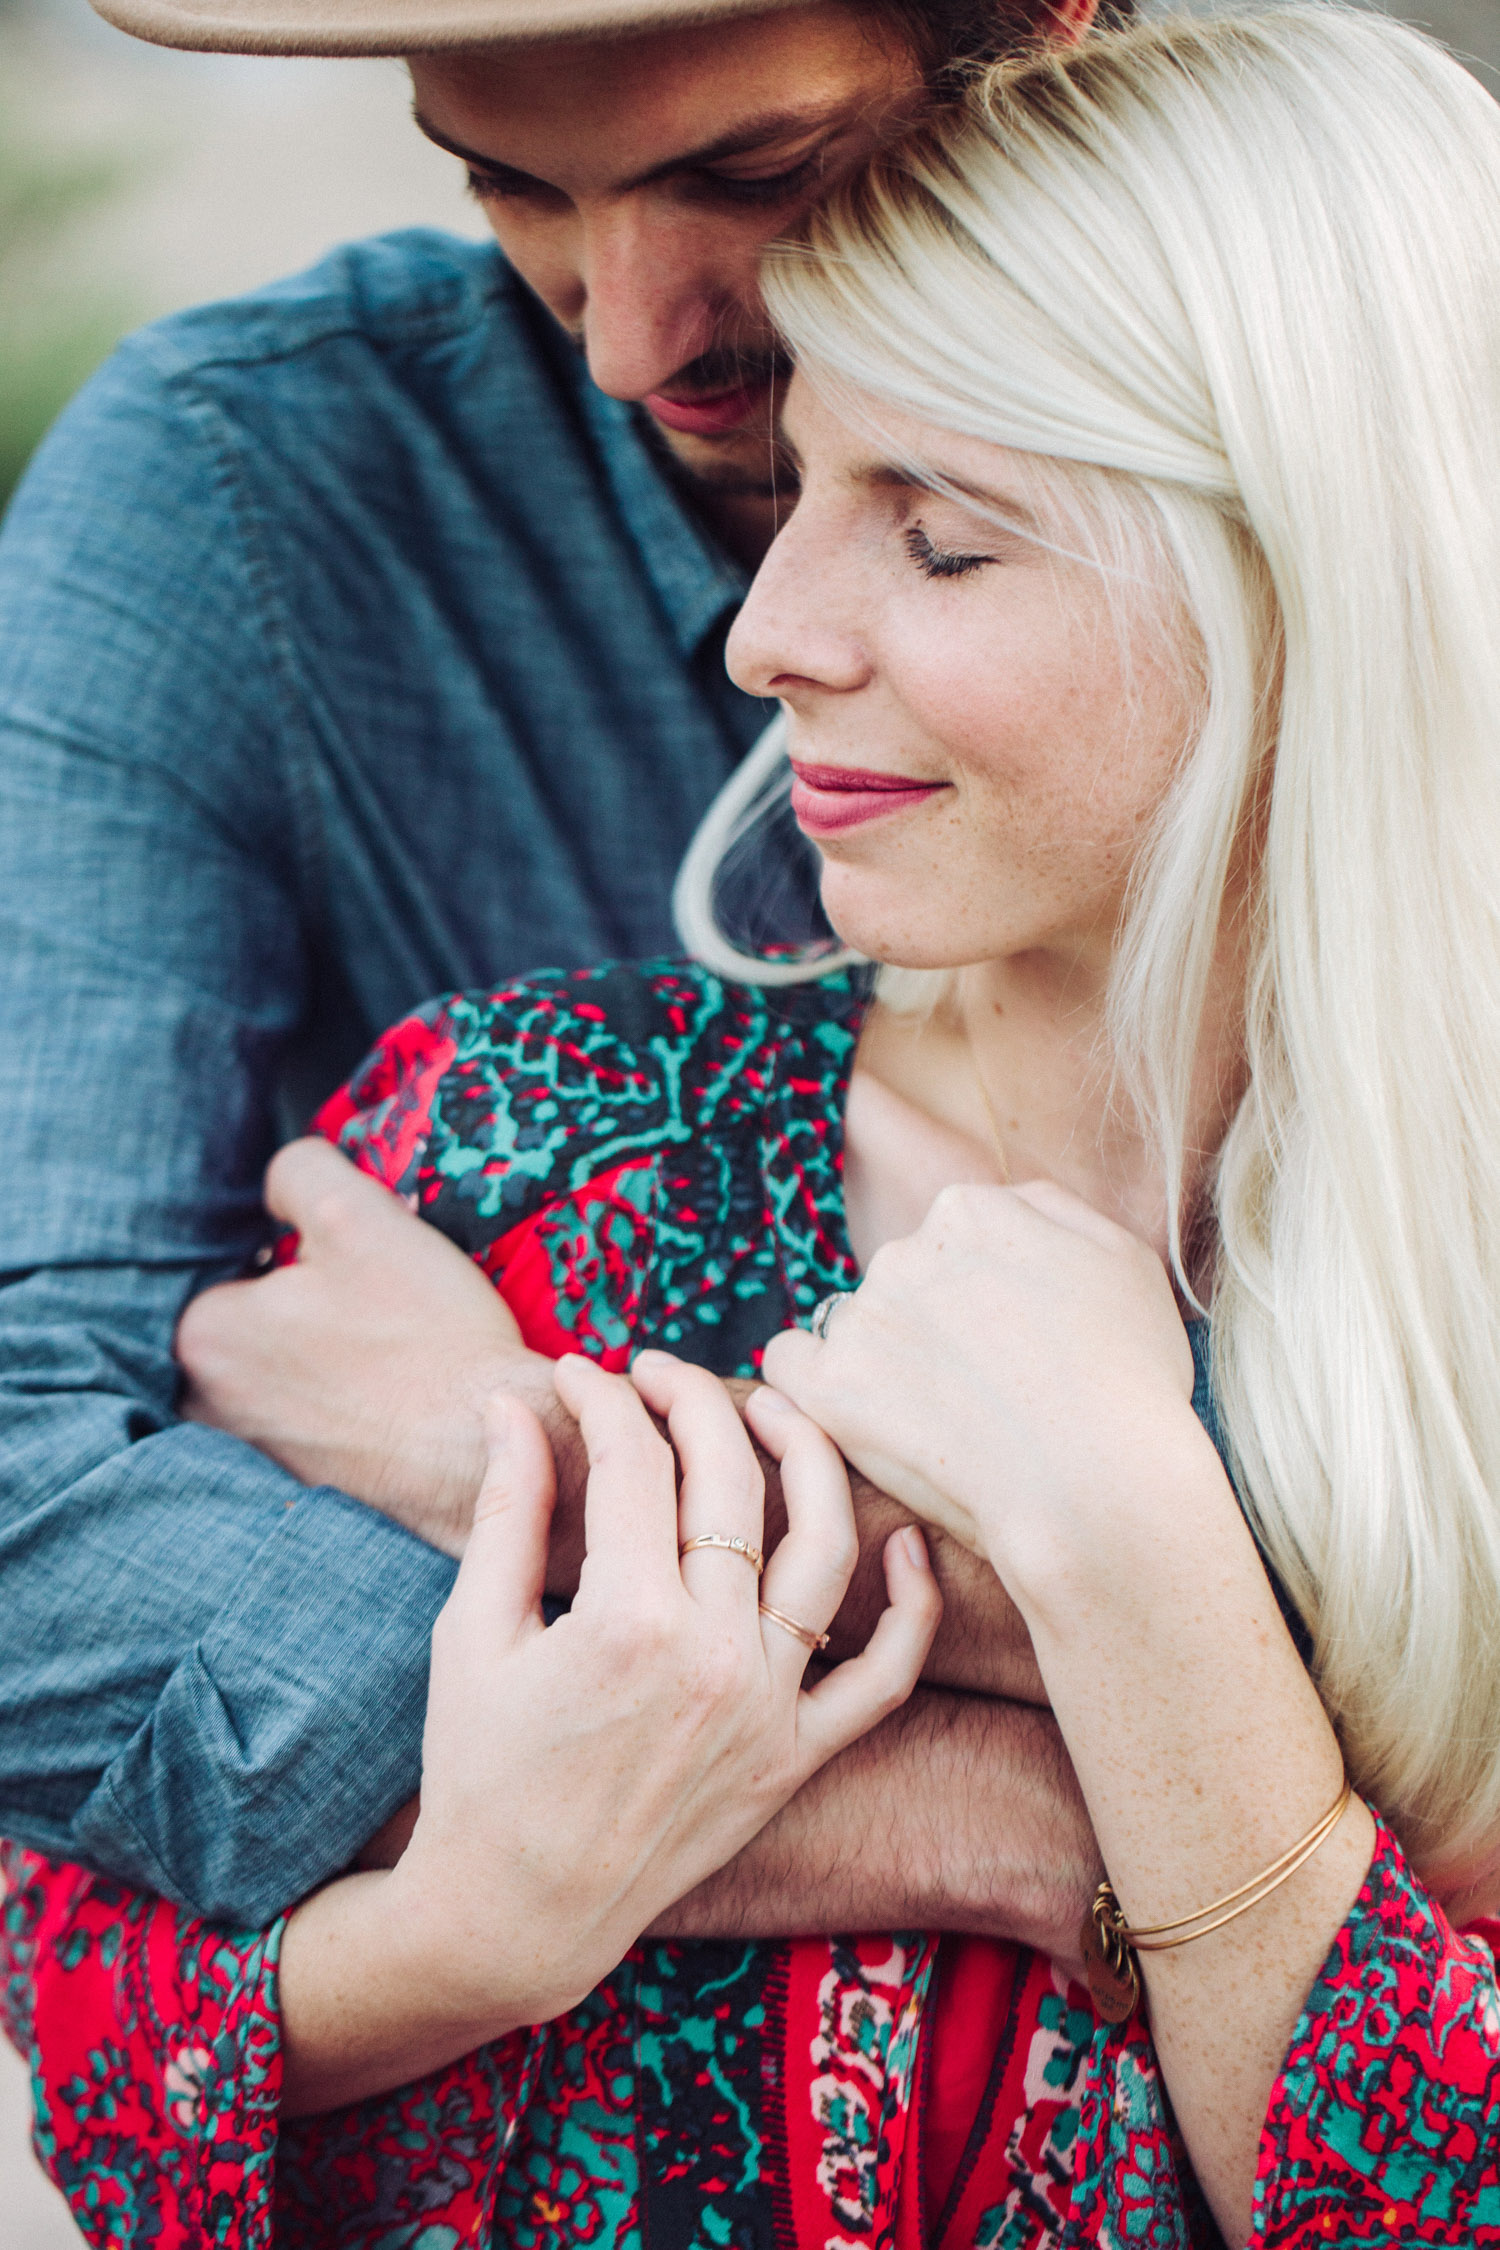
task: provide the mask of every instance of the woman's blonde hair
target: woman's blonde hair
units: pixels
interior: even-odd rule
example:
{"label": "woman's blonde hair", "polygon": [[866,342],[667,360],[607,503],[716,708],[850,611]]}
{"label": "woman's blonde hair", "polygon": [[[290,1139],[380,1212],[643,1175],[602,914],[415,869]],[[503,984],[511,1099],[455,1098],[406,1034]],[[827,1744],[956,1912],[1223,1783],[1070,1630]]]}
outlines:
{"label": "woman's blonde hair", "polygon": [[[1179,1267],[1188,1085],[1237,840],[1256,824],[1245,1009],[1248,1086],[1216,1163],[1213,1339],[1219,1409],[1248,1512],[1312,1634],[1315,1673],[1355,1774],[1430,1869],[1457,1865],[1500,1825],[1500,108],[1440,49],[1392,21],[1323,4],[1138,25],[991,69],[968,101],[837,193],[767,275],[772,313],[810,379],[865,416],[885,402],[930,424],[1084,468],[1082,512],[1149,515],[1201,647],[1202,724],[1138,869],[1112,981],[1109,1027],[1121,1077],[1161,1145]],[[776,759],[774,741],[712,818],[680,893],[689,940],[743,974],[709,914],[713,866]]]}

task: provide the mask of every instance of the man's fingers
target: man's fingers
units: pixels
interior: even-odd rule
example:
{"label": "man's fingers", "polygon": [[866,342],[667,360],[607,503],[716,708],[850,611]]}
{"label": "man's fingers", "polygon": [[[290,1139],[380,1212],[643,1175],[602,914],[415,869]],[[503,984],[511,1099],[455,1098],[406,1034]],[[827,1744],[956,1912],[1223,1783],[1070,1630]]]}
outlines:
{"label": "man's fingers", "polygon": [[502,1393],[486,1400],[483,1410],[487,1463],[456,1585],[449,1606],[454,1622],[492,1636],[501,1646],[512,1642],[525,1624],[539,1620],[555,1491],[555,1474],[552,1451],[537,1415],[520,1401]]}
{"label": "man's fingers", "polygon": [[231,1365],[237,1317],[244,1307],[244,1292],[264,1287],[262,1280],[237,1280],[216,1284],[189,1300],[180,1316],[172,1348],[186,1379],[178,1408],[184,1419],[210,1419],[198,1404],[197,1387],[209,1383]]}
{"label": "man's fingers", "polygon": [[837,1666],[800,1700],[798,1740],[810,1774],[905,1702],[916,1686],[941,1619],[942,1599],[920,1531],[910,1525],[892,1534],[883,1553],[889,1603],[863,1653]]}
{"label": "man's fingers", "polygon": [[273,1217],[299,1234],[303,1259],[315,1255],[320,1245],[339,1250],[367,1244],[371,1227],[419,1224],[382,1183],[363,1172],[329,1141],[317,1136],[308,1136],[285,1145],[272,1159],[264,1180],[264,1202]]}
{"label": "man's fingers", "polygon": [[589,1464],[585,1501],[586,1556],[579,1591],[600,1591],[616,1603],[628,1588],[660,1587],[668,1582],[679,1589],[676,1476],[672,1452],[653,1426],[644,1404],[627,1378],[609,1374],[581,1355],[569,1355],[555,1363],[554,1378],[558,1398],[578,1424]]}

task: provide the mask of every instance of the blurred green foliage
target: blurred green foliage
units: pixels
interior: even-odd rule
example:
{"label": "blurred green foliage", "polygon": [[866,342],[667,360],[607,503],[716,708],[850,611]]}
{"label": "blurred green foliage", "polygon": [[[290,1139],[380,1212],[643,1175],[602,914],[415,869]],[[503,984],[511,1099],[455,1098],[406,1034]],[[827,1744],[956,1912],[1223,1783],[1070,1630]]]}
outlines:
{"label": "blurred green foliage", "polygon": [[0,101],[0,507],[7,499],[36,444],[70,395],[140,315],[123,287],[93,275],[76,248],[88,222],[130,179],[131,167],[118,156],[50,148],[25,134],[13,103]]}

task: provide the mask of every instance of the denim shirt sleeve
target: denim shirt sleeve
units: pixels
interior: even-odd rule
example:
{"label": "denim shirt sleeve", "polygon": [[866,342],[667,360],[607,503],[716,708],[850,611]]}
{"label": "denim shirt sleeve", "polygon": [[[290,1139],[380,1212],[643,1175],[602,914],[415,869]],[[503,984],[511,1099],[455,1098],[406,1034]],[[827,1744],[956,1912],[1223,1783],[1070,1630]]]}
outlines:
{"label": "denim shirt sleeve", "polygon": [[0,1830],[51,1855],[85,1860],[217,1918],[259,1922],[338,1868],[416,1784],[429,1631],[452,1578],[448,1561],[338,1492],[306,1489],[247,1446],[174,1418],[173,1325],[193,1288],[238,1269],[260,1233],[258,1180],[275,1138],[268,1092],[304,1007],[308,968],[294,807],[286,780],[274,649],[257,610],[254,551],[204,403],[169,365],[154,365],[149,335],[97,377],[44,446],[0,539],[0,1094],[8,1148],[0,1190]]}

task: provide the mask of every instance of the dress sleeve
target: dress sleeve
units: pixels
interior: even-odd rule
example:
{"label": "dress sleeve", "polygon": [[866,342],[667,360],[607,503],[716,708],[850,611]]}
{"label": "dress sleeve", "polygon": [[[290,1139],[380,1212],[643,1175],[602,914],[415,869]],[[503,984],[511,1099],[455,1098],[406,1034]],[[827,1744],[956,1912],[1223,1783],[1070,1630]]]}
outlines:
{"label": "dress sleeve", "polygon": [[418,1173],[432,1136],[432,1106],[445,1074],[457,1054],[457,1042],[449,1021],[449,1002],[440,999],[423,1007],[382,1035],[349,1082],[324,1103],[312,1121],[312,1130],[329,1138],[363,1170],[400,1195],[414,1199]]}
{"label": "dress sleeve", "polygon": [[[655,1262],[661,1148],[686,1132],[662,1102],[659,1061],[616,1024],[592,995],[612,991],[618,1008],[652,991],[652,979],[639,969],[608,967],[604,971],[544,972],[496,993],[456,994],[434,1001],[384,1034],[348,1084],[320,1109],[312,1125],[470,1255],[505,1299],[526,1346],[550,1358],[583,1351],[615,1372],[627,1366]],[[294,1236],[278,1245],[279,1260],[296,1256]]]}
{"label": "dress sleeve", "polygon": [[368,2250],[376,2217],[383,2242],[440,2246],[488,2239],[497,2173],[529,2099],[547,2034],[520,2031],[380,2100],[279,2126],[281,2063],[277,1969],[283,1923],[247,1932],[227,1931],[111,1880],[5,1845],[0,1863],[4,1903],[3,2027],[30,2067],[36,2118],[35,2147],[87,2241],[103,2250],[128,2242],[175,2250]]}
{"label": "dress sleeve", "polygon": [[1500,2022],[1492,1923],[1458,1934],[1415,1877],[1390,1832],[1381,1824],[1369,1875],[1308,2001],[1271,2099],[1261,2150],[1251,2250],[1312,2250],[1313,2245],[1396,2242],[1492,2250],[1500,2243]]}
{"label": "dress sleeve", "polygon": [[[1442,2250],[1500,2250],[1500,2014],[1492,1923],[1457,1934],[1414,1876],[1393,1836],[1377,1818],[1377,1845],[1368,1875],[1310,1995],[1271,2096],[1261,2143],[1249,2250],[1316,2250],[1362,2243],[1442,2246]],[[1194,2176],[1142,2013],[1122,2026],[1097,2030],[1081,2099],[1066,2250],[1127,2241],[1149,2250],[1222,2250],[1222,2240]]]}
{"label": "dress sleeve", "polygon": [[260,2250],[272,2241],[280,2067],[276,1986],[281,1924],[250,1933],[226,1932],[117,1882],[5,1846],[6,2030],[31,2067],[37,2153],[90,2243],[150,2242],[159,2250],[211,2243],[233,2250]]}

